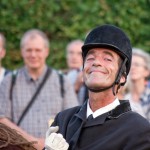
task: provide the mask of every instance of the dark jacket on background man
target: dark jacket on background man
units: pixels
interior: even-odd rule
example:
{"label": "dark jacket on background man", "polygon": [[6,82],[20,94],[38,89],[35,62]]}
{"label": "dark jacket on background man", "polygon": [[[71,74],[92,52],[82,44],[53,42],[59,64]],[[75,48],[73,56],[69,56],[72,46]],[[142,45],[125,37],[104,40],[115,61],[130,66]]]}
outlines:
{"label": "dark jacket on background man", "polygon": [[59,126],[59,131],[57,132],[61,133],[69,144],[69,150],[125,150],[149,150],[150,148],[150,125],[148,121],[136,113],[132,112],[128,101],[121,100],[120,103],[122,103],[113,110],[107,113],[101,115],[91,120],[86,119],[87,102],[82,105],[84,106],[79,106],[66,110],[62,112],[57,115],[54,122],[52,126]]}

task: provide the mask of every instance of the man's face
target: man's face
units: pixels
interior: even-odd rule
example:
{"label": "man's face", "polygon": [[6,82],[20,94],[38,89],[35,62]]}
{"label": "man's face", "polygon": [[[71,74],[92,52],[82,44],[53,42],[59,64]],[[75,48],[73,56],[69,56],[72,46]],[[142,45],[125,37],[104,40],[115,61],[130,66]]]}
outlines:
{"label": "man's face", "polygon": [[135,81],[143,79],[141,80],[146,80],[144,79],[148,76],[149,72],[147,68],[146,69],[146,64],[144,58],[141,57],[136,55],[133,55],[132,60],[131,68],[130,72],[130,76],[131,80]]}
{"label": "man's face", "polygon": [[85,83],[87,86],[88,87],[95,90],[98,90],[102,88],[105,88],[112,85],[114,82],[116,78],[116,74],[117,74],[119,67],[119,62],[120,58],[118,54],[108,49],[102,48],[96,48],[89,50],[89,51],[86,56],[84,66],[83,72],[84,74],[83,76]]}
{"label": "man's face", "polygon": [[67,62],[69,69],[80,69],[82,66],[83,61],[82,58],[82,53],[81,46],[83,45],[79,44],[74,44],[72,45],[71,45],[67,51]]}
{"label": "man's face", "polygon": [[24,59],[24,62],[28,69],[33,70],[37,70],[43,68],[44,64],[45,66],[47,55],[48,57],[49,52],[48,48],[46,48],[44,40],[39,35],[35,36],[35,37],[31,39],[32,38],[27,38],[25,41],[24,46],[23,46],[21,51],[23,59]]}

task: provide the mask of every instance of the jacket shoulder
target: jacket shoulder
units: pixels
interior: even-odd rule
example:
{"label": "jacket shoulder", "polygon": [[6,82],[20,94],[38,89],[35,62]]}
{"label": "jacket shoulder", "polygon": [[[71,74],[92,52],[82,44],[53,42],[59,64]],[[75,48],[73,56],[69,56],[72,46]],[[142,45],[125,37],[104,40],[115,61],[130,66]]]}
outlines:
{"label": "jacket shoulder", "polygon": [[68,116],[68,117],[72,116],[78,112],[80,110],[81,106],[76,106],[71,108],[70,108],[63,111],[58,114],[58,115],[62,117],[63,116]]}
{"label": "jacket shoulder", "polygon": [[57,114],[53,123],[52,126],[57,126],[55,125],[60,126],[64,126],[65,125],[66,126],[74,115],[80,110],[81,106],[76,106],[71,108],[70,108],[62,111]]}

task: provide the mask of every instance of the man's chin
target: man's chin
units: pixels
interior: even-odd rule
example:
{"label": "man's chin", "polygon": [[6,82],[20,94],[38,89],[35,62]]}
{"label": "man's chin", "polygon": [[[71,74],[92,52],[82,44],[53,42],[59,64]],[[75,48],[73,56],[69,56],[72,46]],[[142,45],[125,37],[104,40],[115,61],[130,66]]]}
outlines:
{"label": "man's chin", "polygon": [[97,90],[102,89],[108,87],[106,86],[94,85],[93,87],[92,85],[90,86],[91,85],[87,86],[89,90],[90,89]]}
{"label": "man's chin", "polygon": [[84,84],[90,89],[95,89],[95,90],[99,89],[103,89],[111,86],[113,83],[110,84],[110,83],[107,84],[104,82],[99,83],[101,82],[98,83],[93,83],[91,84],[87,82]]}
{"label": "man's chin", "polygon": [[29,66],[28,68],[31,70],[38,70],[40,68],[36,66]]}

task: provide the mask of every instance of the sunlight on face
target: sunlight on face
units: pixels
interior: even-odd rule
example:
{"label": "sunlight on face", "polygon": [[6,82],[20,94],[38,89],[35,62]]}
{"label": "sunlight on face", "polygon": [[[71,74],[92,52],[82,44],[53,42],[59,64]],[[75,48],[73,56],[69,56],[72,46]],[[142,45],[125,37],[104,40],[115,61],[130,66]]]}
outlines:
{"label": "sunlight on face", "polygon": [[87,55],[85,59],[84,68],[84,79],[85,83],[88,87],[96,89],[100,88],[104,88],[109,86],[112,85],[115,80],[117,72],[118,72],[119,66],[119,62],[120,58],[119,55],[111,50],[102,48],[97,48],[90,50]]}

